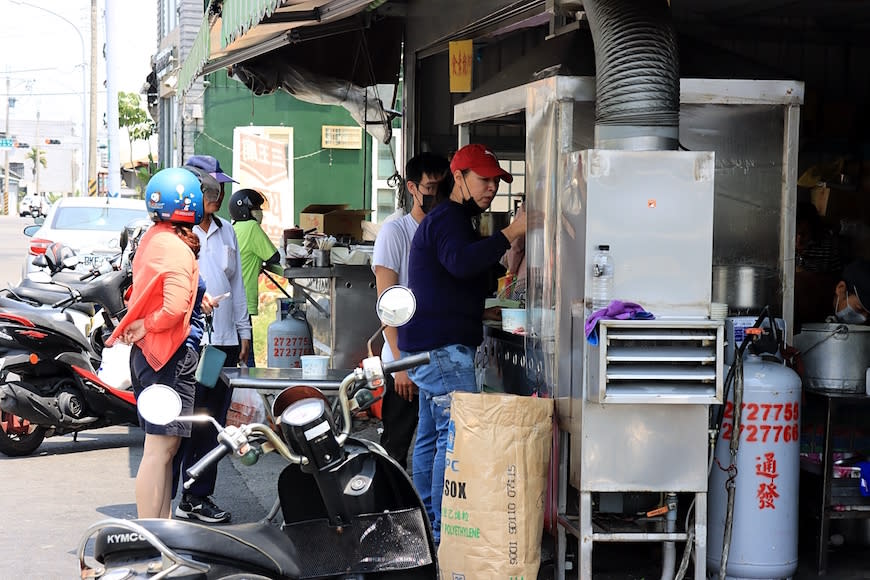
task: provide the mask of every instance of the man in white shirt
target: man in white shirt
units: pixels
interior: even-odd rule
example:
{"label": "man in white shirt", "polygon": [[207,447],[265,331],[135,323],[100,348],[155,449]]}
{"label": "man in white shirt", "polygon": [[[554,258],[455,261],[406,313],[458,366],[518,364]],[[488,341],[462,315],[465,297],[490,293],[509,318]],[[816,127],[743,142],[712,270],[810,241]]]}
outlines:
{"label": "man in white shirt", "polygon": [[[436,193],[439,183],[448,171],[449,165],[447,159],[434,153],[424,152],[410,159],[406,165],[405,184],[412,206],[411,211],[403,216],[386,222],[382,225],[375,242],[371,269],[375,272],[378,295],[391,286],[398,284],[408,286],[408,259],[412,240],[419,224],[427,212],[437,202]],[[418,409],[417,389],[404,370],[388,378],[381,411],[383,427],[381,444],[394,460],[405,468],[409,447],[417,425]],[[397,330],[388,326],[384,331],[385,342],[381,355],[383,362],[390,362],[399,358]]]}
{"label": "man in white shirt", "polygon": [[[224,183],[236,181],[221,170],[220,164],[214,157],[198,155],[188,159],[186,166],[208,173],[218,182],[218,188],[203,188],[204,219],[193,228],[200,241],[199,264],[200,274],[206,283],[207,298],[213,305],[212,330],[206,329],[205,340],[228,354],[224,366],[235,366],[240,362],[246,361],[251,348],[252,333],[242,275],[239,245],[232,225],[217,216],[225,195]],[[176,517],[197,520],[208,523],[224,523],[230,521],[232,514],[217,507],[210,497],[214,491],[217,473],[216,466],[203,473],[189,489],[184,492],[175,512]],[[198,412],[206,412],[224,426],[231,400],[231,390],[225,382],[220,380],[212,389],[197,385],[195,408]],[[190,437],[178,453],[182,455],[180,469],[182,474],[216,445],[215,432],[210,424],[196,423]],[[226,298],[217,303],[213,302],[225,294]]]}

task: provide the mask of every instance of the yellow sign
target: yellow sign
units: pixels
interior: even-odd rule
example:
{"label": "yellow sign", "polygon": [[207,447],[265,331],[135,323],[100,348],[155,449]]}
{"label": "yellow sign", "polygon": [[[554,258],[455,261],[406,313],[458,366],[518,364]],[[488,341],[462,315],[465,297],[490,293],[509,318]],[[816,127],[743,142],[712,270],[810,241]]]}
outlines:
{"label": "yellow sign", "polygon": [[471,91],[472,82],[473,54],[473,40],[449,41],[450,90],[451,93],[467,93]]}
{"label": "yellow sign", "polygon": [[95,196],[97,192],[97,187],[96,180],[92,179],[88,181],[88,192],[90,196]]}

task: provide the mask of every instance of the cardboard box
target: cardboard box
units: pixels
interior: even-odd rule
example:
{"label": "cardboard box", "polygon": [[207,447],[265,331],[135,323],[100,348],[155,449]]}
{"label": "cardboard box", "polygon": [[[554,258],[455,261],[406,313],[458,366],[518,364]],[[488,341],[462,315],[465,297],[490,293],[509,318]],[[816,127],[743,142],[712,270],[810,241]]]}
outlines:
{"label": "cardboard box", "polygon": [[366,219],[371,210],[355,209],[347,209],[347,204],[313,204],[304,208],[300,213],[300,227],[306,231],[314,228],[320,232],[338,237],[343,236],[349,236],[354,240],[361,240],[363,236],[362,221]]}

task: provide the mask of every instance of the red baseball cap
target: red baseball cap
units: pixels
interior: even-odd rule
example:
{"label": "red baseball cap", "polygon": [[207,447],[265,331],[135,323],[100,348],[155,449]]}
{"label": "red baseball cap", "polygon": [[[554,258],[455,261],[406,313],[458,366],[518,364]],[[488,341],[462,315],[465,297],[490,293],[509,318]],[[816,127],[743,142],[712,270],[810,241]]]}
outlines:
{"label": "red baseball cap", "polygon": [[456,152],[451,161],[450,166],[451,172],[458,170],[471,170],[482,177],[487,178],[499,177],[508,183],[513,182],[513,176],[501,167],[495,154],[482,144],[470,144],[463,147]]}

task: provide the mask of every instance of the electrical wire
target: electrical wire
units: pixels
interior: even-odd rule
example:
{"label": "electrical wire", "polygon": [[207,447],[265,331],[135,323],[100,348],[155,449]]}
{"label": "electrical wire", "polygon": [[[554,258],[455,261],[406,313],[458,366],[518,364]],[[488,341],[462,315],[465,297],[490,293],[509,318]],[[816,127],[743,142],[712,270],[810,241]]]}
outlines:
{"label": "electrical wire", "polygon": [[[218,146],[228,151],[234,150],[210,135],[204,130],[197,135],[196,139],[197,141],[200,137],[204,137]],[[313,157],[329,150],[322,148],[321,149],[308,153],[292,157],[294,161]]]}
{"label": "electrical wire", "polygon": [[729,445],[731,463],[727,469],[729,476],[725,484],[728,494],[727,499],[722,553],[720,563],[719,580],[725,580],[733,528],[733,515],[736,492],[736,487],[738,471],[736,467],[737,455],[739,447],[742,412],[742,405],[744,381],[744,375],[742,351],[738,350],[735,354],[734,368],[736,368],[734,377],[735,385],[733,398],[734,406],[733,430]]}

